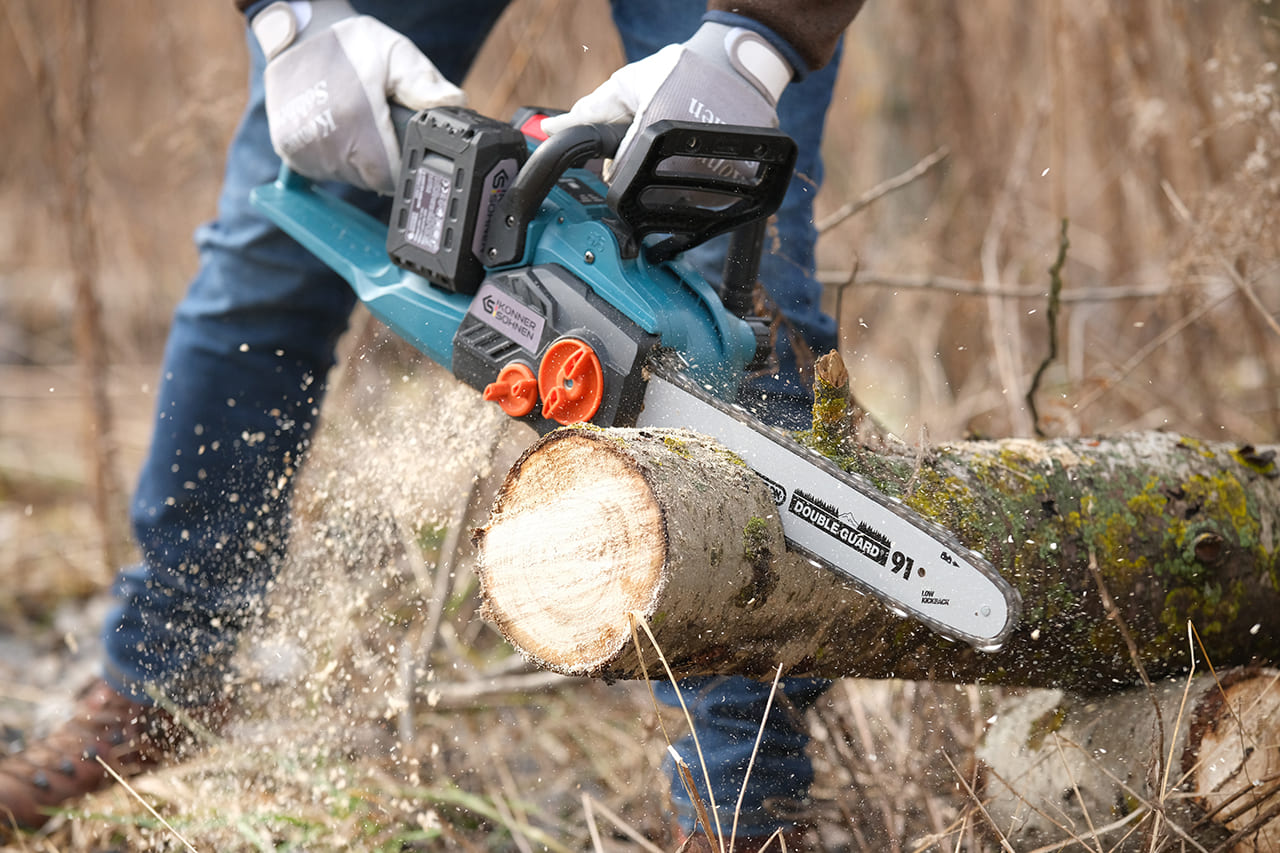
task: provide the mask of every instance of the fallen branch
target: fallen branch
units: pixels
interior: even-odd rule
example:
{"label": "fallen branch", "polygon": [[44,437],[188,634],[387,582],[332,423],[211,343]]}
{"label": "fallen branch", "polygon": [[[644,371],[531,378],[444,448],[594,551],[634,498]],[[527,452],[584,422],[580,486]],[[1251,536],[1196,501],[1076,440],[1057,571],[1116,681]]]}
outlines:
{"label": "fallen branch", "polygon": [[1236,670],[1218,680],[1215,676],[1167,680],[1151,688],[1137,688],[1103,698],[1087,698],[1056,691],[1035,691],[1005,700],[977,752],[983,768],[983,802],[994,829],[1020,850],[1071,840],[1097,850],[1155,850],[1162,839],[1190,840],[1191,850],[1271,850],[1280,844],[1280,825],[1273,822],[1280,795],[1280,759],[1274,747],[1280,738],[1280,672],[1273,670]]}

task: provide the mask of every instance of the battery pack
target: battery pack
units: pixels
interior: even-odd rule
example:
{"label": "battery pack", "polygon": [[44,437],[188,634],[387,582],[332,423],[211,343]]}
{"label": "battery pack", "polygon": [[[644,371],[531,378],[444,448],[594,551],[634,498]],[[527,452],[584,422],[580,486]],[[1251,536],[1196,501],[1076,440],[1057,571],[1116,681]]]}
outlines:
{"label": "battery pack", "polygon": [[490,218],[527,156],[527,141],[518,128],[461,107],[440,107],[420,112],[408,123],[402,144],[402,156],[397,191],[388,231],[387,250],[394,264],[421,275],[439,287],[468,295],[474,294],[484,277],[483,246]]}

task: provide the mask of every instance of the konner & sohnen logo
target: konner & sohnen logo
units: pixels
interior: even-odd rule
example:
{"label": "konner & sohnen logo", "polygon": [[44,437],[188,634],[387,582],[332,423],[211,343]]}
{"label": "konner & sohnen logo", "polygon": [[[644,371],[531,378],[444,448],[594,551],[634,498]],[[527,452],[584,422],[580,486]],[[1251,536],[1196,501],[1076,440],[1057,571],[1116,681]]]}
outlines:
{"label": "konner & sohnen logo", "polygon": [[469,308],[469,313],[531,352],[536,352],[546,319],[491,284],[485,283],[477,292]]}

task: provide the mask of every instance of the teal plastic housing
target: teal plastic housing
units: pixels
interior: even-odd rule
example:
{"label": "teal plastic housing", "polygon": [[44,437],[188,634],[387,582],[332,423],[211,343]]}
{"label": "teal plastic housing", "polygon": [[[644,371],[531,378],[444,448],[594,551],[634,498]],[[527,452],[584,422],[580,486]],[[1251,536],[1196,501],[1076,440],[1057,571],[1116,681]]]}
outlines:
{"label": "teal plastic housing", "polygon": [[[565,174],[572,182],[590,187],[602,202],[582,201],[593,193],[570,192],[559,185],[548,194],[528,231],[523,259],[504,268],[558,264],[586,283],[599,295],[647,332],[659,336],[662,347],[679,352],[693,378],[727,400],[733,398],[745,367],[755,354],[756,340],[748,324],[725,309],[712,286],[690,265],[679,259],[650,265],[641,251],[624,259],[614,230],[601,220],[610,214],[603,200],[607,189],[592,172],[575,168]],[[435,362],[452,371],[454,336],[469,308],[473,297],[436,288],[421,276],[393,265],[386,251],[387,225],[328,193],[285,167],[274,182],[253,190],[251,203],[272,221],[347,281],[373,315]]]}

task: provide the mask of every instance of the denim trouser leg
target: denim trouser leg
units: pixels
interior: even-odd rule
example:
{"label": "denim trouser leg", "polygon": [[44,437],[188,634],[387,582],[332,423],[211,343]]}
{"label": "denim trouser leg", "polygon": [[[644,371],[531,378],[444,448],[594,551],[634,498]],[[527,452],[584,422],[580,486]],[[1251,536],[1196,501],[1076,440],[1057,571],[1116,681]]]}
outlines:
{"label": "denim trouser leg", "polygon": [[[839,61],[838,57],[825,68],[786,90],[778,108],[780,126],[796,140],[799,151],[795,177],[771,228],[759,276],[787,324],[778,336],[778,372],[752,378],[742,390],[741,400],[771,422],[794,430],[809,427],[811,391],[800,377],[790,329],[794,329],[809,348],[820,355],[836,346],[835,321],[821,311],[822,289],[815,276],[813,202],[822,181],[821,138]],[[770,685],[738,676],[685,679],[680,684],[706,765],[723,832],[729,833],[743,777],[767,703]],[[768,808],[773,800],[799,800],[806,796],[814,774],[804,749],[809,739],[801,714],[829,685],[820,679],[785,679],[769,716],[738,817],[739,835],[767,834],[791,821]],[[680,0],[612,0],[613,15],[630,62],[671,42],[683,40],[697,28],[702,10]],[[728,238],[720,238],[690,252],[688,257],[711,279],[718,280]],[[692,802],[668,759],[672,795],[680,823],[687,832],[694,827],[695,814]],[[683,759],[689,763],[703,802],[709,805],[703,772],[692,734],[675,744]],[[658,697],[667,704],[678,705],[675,689],[667,681],[655,684]]]}
{"label": "denim trouser leg", "polygon": [[[154,689],[181,703],[196,703],[210,695],[223,677],[238,632],[253,615],[286,545],[288,505],[293,477],[314,428],[337,339],[344,330],[355,299],[346,284],[249,206],[251,188],[273,180],[280,166],[269,140],[261,81],[263,59],[252,36],[249,102],[231,145],[216,218],[196,231],[200,266],[176,312],[166,347],[152,443],[131,506],[131,519],[144,561],[120,573],[113,590],[118,600],[104,627],[106,680],[139,701]],[[404,3],[385,0],[355,4],[422,43],[443,73],[460,81],[506,0]],[[383,212],[387,205],[374,195],[335,185],[330,189],[369,211]]]}

